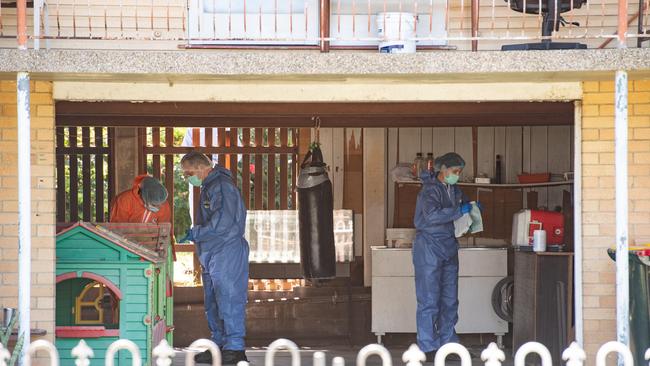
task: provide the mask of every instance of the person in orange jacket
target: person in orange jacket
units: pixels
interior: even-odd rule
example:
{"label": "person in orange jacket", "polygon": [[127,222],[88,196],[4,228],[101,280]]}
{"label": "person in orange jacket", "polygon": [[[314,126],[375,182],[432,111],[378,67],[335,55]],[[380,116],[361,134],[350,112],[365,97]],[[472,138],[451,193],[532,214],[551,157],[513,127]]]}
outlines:
{"label": "person in orange jacket", "polygon": [[167,199],[168,193],[164,186],[156,179],[147,175],[141,175],[135,178],[132,189],[121,192],[115,199],[111,208],[110,222],[135,223],[162,223],[171,222],[171,211]]}

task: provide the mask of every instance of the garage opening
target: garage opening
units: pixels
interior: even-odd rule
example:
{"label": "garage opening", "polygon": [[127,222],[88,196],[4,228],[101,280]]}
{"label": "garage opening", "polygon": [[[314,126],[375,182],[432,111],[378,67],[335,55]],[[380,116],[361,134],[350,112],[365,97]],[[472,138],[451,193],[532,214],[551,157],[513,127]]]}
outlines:
{"label": "garage opening", "polygon": [[[182,154],[196,148],[233,172],[255,222],[265,226],[277,221],[277,240],[261,239],[252,258],[248,313],[248,344],[261,346],[278,337],[290,338],[303,345],[328,343],[366,344],[380,338],[387,345],[408,345],[415,340],[415,297],[411,255],[415,202],[421,184],[395,172],[397,166],[409,169],[420,153],[424,159],[455,150],[468,162],[459,184],[468,198],[483,203],[483,231],[460,238],[460,302],[458,330],[463,344],[477,347],[498,339],[509,349],[533,339],[544,343],[555,357],[574,339],[573,294],[573,220],[574,104],[570,102],[496,102],[276,103],[195,103],[57,102],[57,217],[60,222],[110,220],[110,201],[119,192],[129,188],[136,174],[147,173],[161,180],[168,189],[173,210],[173,231],[178,238],[190,224],[195,194],[179,176],[178,163]],[[317,287],[301,279],[300,268],[291,245],[291,212],[295,207],[295,187],[298,165],[316,135],[315,120],[319,121],[318,135],[334,188],[334,209],[340,212],[341,230],[337,235],[337,279]],[[191,245],[175,244],[177,260],[174,265],[175,343],[180,346],[208,333],[204,323],[198,270]],[[531,225],[554,228],[547,235],[547,252],[531,252],[527,245]],[[371,223],[381,239],[369,239],[363,226],[369,207],[381,207],[386,213],[383,222]],[[365,198],[369,186],[376,183],[384,192],[383,199],[371,204]]]}

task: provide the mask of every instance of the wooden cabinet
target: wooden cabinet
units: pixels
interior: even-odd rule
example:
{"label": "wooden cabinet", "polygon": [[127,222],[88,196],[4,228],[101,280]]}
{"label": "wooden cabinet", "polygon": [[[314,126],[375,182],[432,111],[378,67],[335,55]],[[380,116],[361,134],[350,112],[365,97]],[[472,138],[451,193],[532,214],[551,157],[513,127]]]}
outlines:
{"label": "wooden cabinet", "polygon": [[395,201],[394,206],[394,222],[393,227],[398,228],[414,228],[414,220],[415,208],[418,194],[421,188],[421,184],[417,183],[395,183],[395,192],[394,197]]}
{"label": "wooden cabinet", "polygon": [[573,253],[544,253],[522,252],[516,251],[515,255],[514,268],[514,312],[513,349],[517,349],[527,341],[536,341],[545,345],[549,350],[553,358],[553,364],[562,364],[561,354],[574,338],[572,313],[573,309]]}

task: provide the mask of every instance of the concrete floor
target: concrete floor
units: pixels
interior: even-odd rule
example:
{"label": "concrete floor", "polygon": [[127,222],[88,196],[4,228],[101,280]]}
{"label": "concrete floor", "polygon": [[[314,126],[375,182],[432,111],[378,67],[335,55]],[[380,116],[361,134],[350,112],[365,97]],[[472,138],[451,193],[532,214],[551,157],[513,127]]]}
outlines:
{"label": "concrete floor", "polygon": [[[360,348],[355,348],[343,346],[335,346],[330,348],[320,348],[320,349],[305,347],[301,348],[301,365],[310,366],[313,364],[313,354],[317,351],[323,351],[326,355],[326,364],[331,366],[332,358],[339,356],[345,358],[345,365],[355,365],[357,354]],[[261,348],[249,348],[246,352],[248,358],[251,366],[264,366],[265,349]],[[407,349],[400,346],[400,348],[389,348],[394,366],[405,365],[402,361],[402,355]],[[274,366],[291,366],[291,358],[289,352],[278,352],[276,354]],[[186,351],[182,349],[177,349],[173,362],[173,366],[183,366],[185,357]],[[374,356],[369,358],[366,364],[368,366],[382,366],[381,358]],[[513,361],[510,350],[505,351],[507,358],[503,365],[506,366],[513,366]],[[469,350],[475,355],[480,356],[482,349],[477,348],[473,348]],[[472,360],[472,365],[482,365],[483,363],[480,358],[476,358]],[[449,361],[447,365],[458,366],[460,362]]]}

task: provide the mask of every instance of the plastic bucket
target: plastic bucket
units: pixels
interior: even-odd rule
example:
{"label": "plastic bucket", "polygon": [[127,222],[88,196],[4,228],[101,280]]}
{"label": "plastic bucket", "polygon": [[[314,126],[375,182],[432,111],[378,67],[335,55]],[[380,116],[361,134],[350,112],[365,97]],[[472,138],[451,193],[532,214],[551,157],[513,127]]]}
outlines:
{"label": "plastic bucket", "polygon": [[379,47],[380,53],[412,53],[416,52],[416,42],[412,40],[415,36],[417,18],[416,14],[403,12],[387,12],[385,13],[379,13],[376,18],[376,23],[378,32],[378,36],[381,40]]}

